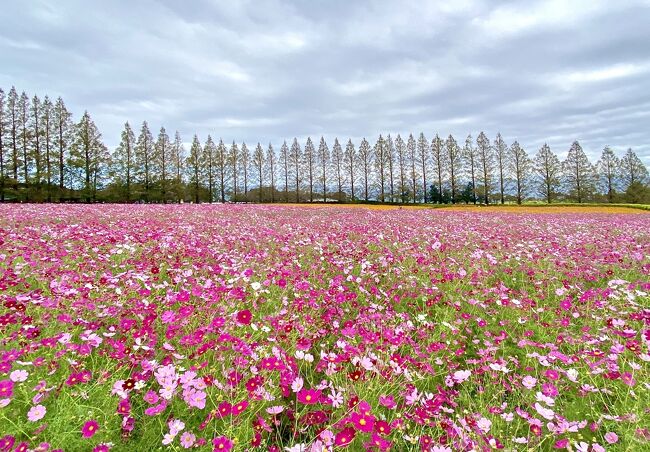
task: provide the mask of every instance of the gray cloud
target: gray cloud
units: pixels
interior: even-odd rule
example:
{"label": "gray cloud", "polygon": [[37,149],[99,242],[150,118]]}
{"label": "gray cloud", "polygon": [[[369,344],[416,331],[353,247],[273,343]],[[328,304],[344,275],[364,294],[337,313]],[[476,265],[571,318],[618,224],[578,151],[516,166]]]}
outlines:
{"label": "gray cloud", "polygon": [[107,144],[115,147],[124,121],[137,125],[145,119],[155,128],[178,129],[187,142],[195,132],[203,141],[208,133],[225,141],[274,142],[311,135],[353,140],[390,133],[454,134],[459,141],[482,130],[493,137],[499,130],[507,141],[519,140],[532,154],[546,140],[562,156],[577,138],[594,160],[606,144],[620,151],[632,147],[650,165],[650,1],[553,0],[528,2],[472,0],[450,2],[388,1],[237,1],[197,0],[190,2],[163,0],[92,2],[77,0],[5,0],[0,11],[0,85],[42,95],[62,96],[77,116],[87,108],[100,126]]}

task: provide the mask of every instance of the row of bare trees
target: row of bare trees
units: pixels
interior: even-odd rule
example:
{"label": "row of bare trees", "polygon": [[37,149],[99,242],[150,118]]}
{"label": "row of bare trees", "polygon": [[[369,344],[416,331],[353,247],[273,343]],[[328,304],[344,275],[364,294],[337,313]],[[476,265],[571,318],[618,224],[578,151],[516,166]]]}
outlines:
{"label": "row of bare trees", "polygon": [[56,201],[79,198],[89,201],[96,198],[98,190],[105,181],[110,160],[108,148],[103,144],[100,132],[87,112],[75,123],[61,96],[53,101],[47,95],[42,99],[35,95],[31,98],[23,91],[20,95],[13,86],[6,94],[0,87],[0,201],[11,200]]}
{"label": "row of bare trees", "polygon": [[350,139],[342,143],[336,138],[330,147],[322,136],[317,142],[308,137],[303,144],[296,138],[275,148],[270,144],[264,147],[259,143],[251,148],[245,143],[215,141],[209,134],[203,143],[195,134],[188,151],[178,131],[171,138],[163,126],[155,137],[146,121],[135,132],[128,122],[124,125],[119,145],[110,153],[90,115],[86,111],[76,123],[61,98],[53,100],[20,94],[12,87],[7,94],[0,88],[0,195],[2,200],[52,201],[69,200],[128,202],[177,202],[182,200],[198,202],[255,201],[259,202],[372,201],[400,203],[500,203],[539,199],[550,203],[556,201],[649,202],[648,169],[630,148],[619,157],[609,146],[604,148],[598,162],[592,164],[577,140],[571,145],[563,162],[545,143],[531,155],[516,141],[508,144],[499,133],[491,141],[483,131],[475,139],[469,134],[461,145],[451,134],[446,139],[436,135],[429,141],[422,132],[417,136],[381,135],[372,143],[365,138],[357,145]]}
{"label": "row of bare trees", "polygon": [[402,203],[451,203],[460,202],[489,203],[522,202],[527,199],[541,199],[549,203],[562,200],[579,202],[592,201],[620,202],[624,193],[638,202],[638,194],[647,194],[648,170],[631,148],[619,158],[610,147],[605,147],[597,163],[592,165],[578,141],[573,142],[563,162],[546,143],[531,157],[516,140],[508,146],[499,133],[492,143],[482,131],[475,141],[468,135],[462,148],[451,134],[444,140],[437,135],[429,142],[422,133],[416,138],[410,134],[405,141],[399,134],[394,138],[380,135],[374,144],[363,138],[358,147],[349,139],[344,147],[336,137],[331,149],[322,136],[317,145],[308,137],[303,147],[295,137],[291,143],[283,142],[278,151],[270,144],[265,149],[258,143],[251,151],[245,143],[226,145],[221,139],[216,145],[209,135],[203,147],[195,135],[186,163],[194,201],[221,201],[300,202],[357,200]]}

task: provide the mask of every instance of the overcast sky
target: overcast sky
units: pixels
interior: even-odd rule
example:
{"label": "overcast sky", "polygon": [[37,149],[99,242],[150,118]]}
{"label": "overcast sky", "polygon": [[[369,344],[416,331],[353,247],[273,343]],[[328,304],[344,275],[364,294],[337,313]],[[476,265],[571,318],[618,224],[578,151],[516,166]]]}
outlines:
{"label": "overcast sky", "polygon": [[444,1],[256,0],[247,1],[225,0],[111,0],[1,0],[0,17],[0,86],[7,91],[12,85],[31,94],[62,96],[77,118],[86,108],[96,121],[111,149],[117,144],[123,123],[128,120],[136,128],[146,119],[155,133],[163,124],[171,135],[178,129],[187,143],[195,132],[203,142],[209,132],[216,139],[277,144],[296,136],[303,140],[308,136],[346,139],[375,138],[380,133],[403,134],[424,132],[427,138],[453,133],[458,141],[484,130],[492,139],[499,130],[509,144],[516,139],[532,154],[544,141],[563,156],[576,138],[592,158],[596,158],[606,144],[621,152],[631,146],[650,165],[650,1],[570,1],[506,1],[466,0]]}

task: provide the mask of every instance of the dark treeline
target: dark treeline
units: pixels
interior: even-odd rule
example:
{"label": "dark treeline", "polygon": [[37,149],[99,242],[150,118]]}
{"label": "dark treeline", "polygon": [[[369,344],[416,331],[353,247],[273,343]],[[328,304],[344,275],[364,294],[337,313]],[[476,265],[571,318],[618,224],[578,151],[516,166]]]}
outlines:
{"label": "dark treeline", "polygon": [[178,131],[171,137],[163,126],[155,136],[146,121],[135,131],[127,121],[122,132],[120,144],[111,152],[103,142],[101,134],[87,111],[76,121],[61,99],[30,97],[12,87],[7,93],[0,88],[0,200],[5,201],[56,202],[82,201],[87,202],[333,202],[372,201],[402,203],[500,203],[539,200],[546,202],[605,202],[650,203],[649,171],[631,148],[619,155],[609,147],[603,148],[599,161],[591,163],[578,141],[572,143],[563,162],[546,144],[529,154],[516,140],[508,145],[499,133],[492,141],[483,131],[474,139],[470,134],[461,144],[452,136],[427,138],[422,132],[417,136],[379,136],[373,144],[364,138],[360,143],[334,141],[331,146],[321,137],[317,143],[310,138],[301,144],[296,138],[277,147],[215,141],[209,134],[203,142],[195,135],[187,150]]}

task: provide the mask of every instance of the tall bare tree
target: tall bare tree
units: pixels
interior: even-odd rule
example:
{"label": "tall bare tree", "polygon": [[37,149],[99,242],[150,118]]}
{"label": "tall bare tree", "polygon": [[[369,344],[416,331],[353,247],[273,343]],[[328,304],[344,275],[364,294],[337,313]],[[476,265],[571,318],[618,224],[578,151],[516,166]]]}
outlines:
{"label": "tall bare tree", "polygon": [[481,132],[477,138],[477,153],[479,160],[479,165],[481,169],[480,174],[480,179],[483,185],[483,198],[486,205],[489,204],[489,200],[492,180],[492,174],[494,162],[494,155],[492,147],[490,146],[490,142],[484,132]]}
{"label": "tall bare tree", "polygon": [[54,155],[54,148],[53,144],[54,134],[53,132],[54,122],[53,112],[54,106],[47,94],[44,98],[41,110],[42,114],[43,145],[45,149],[44,161],[45,181],[47,185],[47,201],[52,202],[52,179],[55,175],[56,166],[53,161]]}
{"label": "tall bare tree", "polygon": [[593,193],[595,189],[595,171],[586,154],[580,145],[578,141],[574,141],[563,164],[563,170],[564,176],[570,196],[574,198],[578,203],[582,203],[585,199]]}
{"label": "tall bare tree", "polygon": [[395,202],[395,149],[394,142],[390,134],[386,137],[386,143],[387,151],[386,149],[387,172],[388,181],[389,195],[390,202]]}
{"label": "tall bare tree", "polygon": [[443,189],[443,176],[445,172],[445,148],[443,140],[436,134],[431,143],[430,150],[431,148],[431,158],[434,174],[437,178],[438,198],[437,200],[431,199],[431,202],[435,202],[442,203]]}
{"label": "tall bare tree", "polygon": [[344,163],[345,171],[347,175],[349,183],[350,189],[350,196],[351,200],[355,200],[355,193],[354,184],[355,180],[358,157],[355,147],[350,138],[346,145],[344,156]]}
{"label": "tall bare tree", "polygon": [[528,186],[529,175],[531,171],[531,167],[532,163],[525,150],[521,147],[517,141],[514,141],[510,147],[506,160],[514,177],[516,185],[517,200],[517,204],[521,204],[527,190]]}
{"label": "tall bare tree", "polygon": [[535,157],[534,161],[533,168],[539,179],[539,193],[546,201],[550,205],[557,195],[559,186],[561,179],[561,164],[556,154],[552,152],[549,146],[545,143],[540,149]]}
{"label": "tall bare tree", "polygon": [[[269,177],[270,182],[271,198],[271,203],[275,202],[275,195],[276,187],[275,189],[276,171],[276,156],[275,152],[271,143],[269,143],[266,156],[266,167],[267,173]],[[284,180],[288,183],[287,179]],[[286,186],[285,188],[285,194],[286,192]],[[286,148],[286,141],[285,146]]]}
{"label": "tall bare tree", "polygon": [[36,95],[34,95],[31,102],[30,117],[29,123],[30,123],[31,155],[31,159],[34,163],[34,167],[35,173],[33,179],[34,184],[36,189],[40,191],[42,180],[43,167],[42,163],[42,151],[41,147],[43,131],[42,130],[42,114],[40,98]]}
{"label": "tall bare tree", "polygon": [[171,150],[172,146],[168,135],[164,127],[161,127],[155,146],[154,158],[155,166],[158,168],[160,180],[161,196],[163,204],[167,202],[168,192],[169,178],[171,155]]}
{"label": "tall bare tree", "polygon": [[252,164],[255,169],[258,178],[259,196],[259,202],[261,203],[263,200],[262,196],[263,192],[264,182],[263,171],[265,162],[264,155],[264,151],[260,143],[258,142],[252,155]]}
{"label": "tall bare tree", "polygon": [[477,202],[476,175],[477,174],[478,160],[477,149],[473,145],[473,140],[471,134],[467,136],[463,150],[463,157],[468,166],[467,169],[469,173],[471,181],[472,191],[472,200],[475,205]]}
{"label": "tall bare tree", "polygon": [[228,158],[230,165],[230,172],[232,180],[232,195],[231,200],[236,201],[237,197],[239,179],[240,161],[240,155],[239,148],[235,141],[233,141],[230,150]]}
{"label": "tall bare tree", "polygon": [[18,112],[20,132],[20,141],[23,153],[23,159],[22,163],[24,174],[24,182],[27,188],[27,193],[29,193],[29,189],[30,181],[29,176],[30,166],[30,159],[28,158],[29,152],[30,137],[29,130],[29,99],[25,92],[22,92],[18,104]]}
{"label": "tall bare tree", "polygon": [[289,175],[290,159],[289,148],[285,140],[280,149],[279,163],[283,171],[282,175],[284,179],[284,202],[287,203],[289,202],[288,188],[289,186]]}
{"label": "tall bare tree", "polygon": [[185,159],[185,149],[179,132],[176,130],[173,144],[172,145],[172,153],[171,157],[172,161],[172,170],[174,175],[175,197],[175,201],[180,201],[184,196],[182,189],[183,176]]}
{"label": "tall bare tree", "polygon": [[314,181],[315,175],[316,153],[315,148],[312,141],[310,137],[308,137],[305,146],[303,155],[305,167],[304,169],[306,175],[309,192],[309,201],[313,203],[314,195]]}
{"label": "tall bare tree", "polygon": [[597,164],[597,169],[600,183],[606,193],[608,202],[611,203],[613,202],[617,184],[620,166],[620,161],[609,146],[605,146],[602,152],[601,157]]}
{"label": "tall bare tree", "polygon": [[66,107],[63,100],[60,96],[56,101],[54,109],[55,136],[59,169],[58,171],[59,179],[59,188],[62,192],[65,188],[65,178],[66,174],[65,167],[65,163],[68,157],[69,150],[73,132],[72,115]]}
{"label": "tall bare tree", "polygon": [[450,134],[445,142],[446,156],[446,162],[449,173],[451,193],[451,199],[452,203],[455,203],[457,199],[457,180],[461,171],[462,157],[463,159],[462,152],[454,137]]}
{"label": "tall bare tree", "polygon": [[507,169],[508,149],[507,145],[503,139],[500,133],[497,133],[494,143],[494,154],[496,158],[497,168],[499,175],[500,201],[502,205],[505,203],[505,177]]}
{"label": "tall bare tree", "polygon": [[335,138],[334,144],[332,150],[332,165],[335,176],[336,174],[337,188],[337,193],[338,201],[341,202],[342,201],[343,185],[343,159],[344,157],[342,148],[339,142],[338,138]]}
{"label": "tall bare tree", "polygon": [[319,181],[322,187],[323,202],[326,202],[327,198],[328,166],[329,168],[330,154],[329,149],[324,137],[321,137],[317,154],[317,159],[319,167]]}
{"label": "tall bare tree", "polygon": [[144,191],[144,201],[147,202],[150,200],[151,192],[151,188],[153,180],[153,175],[154,153],[155,155],[153,137],[146,121],[144,121],[142,125],[141,130],[136,142],[135,153],[137,168],[137,179],[142,186]]}
{"label": "tall bare tree", "polygon": [[215,198],[214,194],[215,180],[218,175],[219,166],[218,157],[218,149],[210,134],[208,134],[206,141],[203,147],[201,161],[205,171],[208,185],[208,202],[213,203]]}
{"label": "tall bare tree", "polygon": [[121,134],[121,140],[113,155],[113,172],[115,177],[125,188],[125,192],[124,196],[126,201],[130,202],[132,198],[132,185],[134,176],[136,169],[134,154],[135,140],[135,136],[128,122],[127,121]]}
{"label": "tall bare tree", "polygon": [[240,157],[241,165],[244,188],[244,200],[247,200],[248,196],[248,184],[249,174],[250,160],[251,158],[249,149],[247,147],[245,142],[243,142],[242,145],[241,153]]}
{"label": "tall bare tree", "polygon": [[420,133],[417,146],[418,150],[418,163],[421,171],[423,188],[423,203],[427,203],[427,176],[430,150],[428,141],[425,137],[423,133]]}
{"label": "tall bare tree", "polygon": [[18,145],[19,131],[19,115],[18,111],[19,105],[19,98],[16,89],[12,86],[7,96],[7,113],[9,125],[8,128],[11,139],[11,167],[14,185],[15,189],[18,181],[18,174],[20,165]]}
{"label": "tall bare tree", "polygon": [[225,197],[227,180],[228,162],[228,152],[226,147],[221,138],[217,147],[216,161],[217,169],[217,174],[219,179],[220,201],[221,203],[225,203]]}
{"label": "tall bare tree", "polygon": [[385,185],[387,162],[387,147],[386,142],[381,133],[374,147],[374,160],[375,168],[378,180],[377,181],[379,188],[379,201],[385,202]]}
{"label": "tall bare tree", "polygon": [[409,137],[407,141],[407,158],[409,163],[410,169],[410,173],[412,196],[412,200],[415,205],[417,198],[417,180],[418,176],[417,165],[417,148],[415,140],[412,134],[409,134]]}
{"label": "tall bare tree", "polygon": [[395,139],[396,159],[398,168],[399,176],[399,200],[402,204],[408,202],[407,187],[406,179],[407,167],[407,152],[406,145],[400,135],[399,133]]}
{"label": "tall bare tree", "polygon": [[186,169],[188,172],[188,178],[193,190],[193,199],[196,204],[200,203],[200,192],[203,181],[203,170],[204,166],[202,160],[203,151],[198,137],[195,133],[190,149],[190,152],[186,162]]}
{"label": "tall bare tree", "polygon": [[107,162],[107,150],[102,141],[102,136],[94,122],[86,110],[81,118],[75,127],[75,137],[70,150],[70,165],[75,169],[77,174],[81,173],[82,185],[83,192],[86,202],[95,201],[100,173]]}
{"label": "tall bare tree", "polygon": [[364,189],[364,200],[367,202],[369,199],[369,187],[371,174],[372,158],[372,150],[370,145],[368,141],[364,138],[363,138],[359,148],[358,155],[358,159],[363,173]]}
{"label": "tall bare tree", "polygon": [[649,177],[647,168],[632,149],[628,147],[628,149],[622,158],[620,163],[621,177],[625,190],[638,183],[645,184],[648,180]]}
{"label": "tall bare tree", "polygon": [[296,202],[300,202],[300,186],[302,181],[301,176],[301,169],[302,151],[299,143],[297,139],[298,138],[294,138],[290,150],[290,160],[295,184],[295,188],[296,192],[295,197]]}

